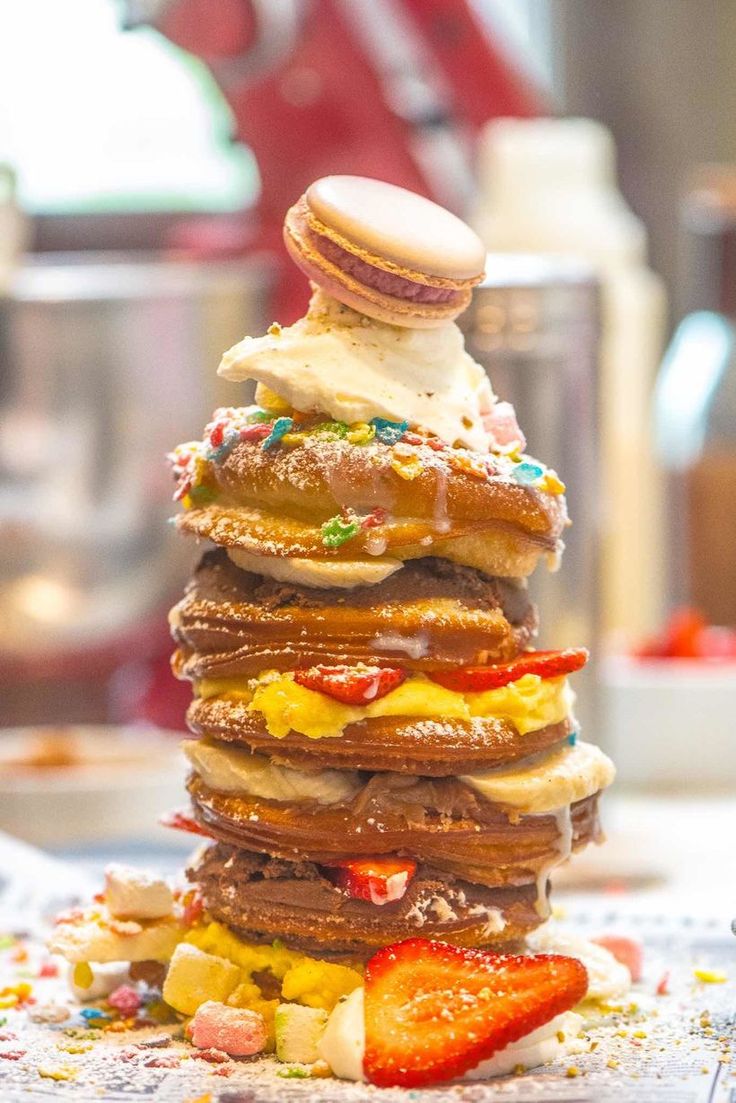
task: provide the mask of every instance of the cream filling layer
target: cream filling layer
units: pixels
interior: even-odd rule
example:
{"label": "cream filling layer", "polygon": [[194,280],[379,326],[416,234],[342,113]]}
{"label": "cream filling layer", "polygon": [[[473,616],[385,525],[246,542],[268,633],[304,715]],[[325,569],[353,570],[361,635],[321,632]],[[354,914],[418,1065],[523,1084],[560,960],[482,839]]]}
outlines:
{"label": "cream filling layer", "polygon": [[202,679],[196,685],[197,695],[202,698],[221,697],[246,703],[248,710],[262,714],[268,732],[276,738],[283,738],[292,730],[313,739],[339,737],[347,725],[367,718],[395,716],[441,719],[501,718],[509,720],[522,735],[562,721],[571,713],[574,696],[565,677],[543,679],[536,675],[528,674],[505,686],[477,693],[461,693],[444,688],[421,674],[413,674],[399,687],[378,700],[362,706],[346,705],[324,694],[297,684],[292,674],[268,671],[249,681],[241,679]]}
{"label": "cream filling layer", "polygon": [[274,556],[261,556],[236,548],[226,548],[227,553],[232,562],[241,569],[269,577],[279,581],[315,588],[327,588],[350,589],[365,585],[374,585],[383,581],[403,566],[401,560],[386,558],[346,561],[323,561],[304,558],[282,558]]}
{"label": "cream filling layer", "polygon": [[225,353],[217,373],[233,381],[253,379],[267,386],[299,411],[318,409],[346,423],[366,422],[377,416],[400,422],[404,420],[431,431],[450,444],[458,443],[485,453],[492,440],[482,422],[496,402],[485,370],[466,352],[461,331],[453,321],[430,330],[394,326],[366,317],[317,290],[312,296],[307,315],[288,328],[273,326],[263,338],[247,337]]}
{"label": "cream filling layer", "polygon": [[586,798],[611,784],[615,776],[615,766],[597,746],[579,741],[574,746],[567,745],[527,760],[521,770],[518,764],[499,767],[481,774],[463,775],[458,779],[474,789],[490,802],[512,808],[522,813],[531,814],[547,813],[570,805]]}
{"label": "cream filling layer", "polygon": [[320,804],[328,805],[350,800],[358,791],[362,784],[357,771],[347,770],[319,769],[312,771],[296,769],[276,764],[266,757],[241,748],[220,746],[202,741],[187,740],[182,745],[184,752],[193,768],[209,788],[222,792],[243,794],[267,800],[282,801],[315,801]]}
{"label": "cream filling layer", "polygon": [[[614,778],[613,764],[599,749],[589,744],[580,743],[479,775],[461,775],[458,780],[479,792],[489,802],[513,809],[522,814],[542,814],[562,809],[606,787]],[[311,771],[277,765],[265,756],[251,753],[244,749],[191,740],[184,743],[183,748],[193,768],[209,788],[222,792],[239,794],[268,800],[297,802],[310,800],[325,805],[348,801],[357,794],[362,784],[357,771],[324,769]],[[564,860],[569,854],[569,844],[560,858]]]}

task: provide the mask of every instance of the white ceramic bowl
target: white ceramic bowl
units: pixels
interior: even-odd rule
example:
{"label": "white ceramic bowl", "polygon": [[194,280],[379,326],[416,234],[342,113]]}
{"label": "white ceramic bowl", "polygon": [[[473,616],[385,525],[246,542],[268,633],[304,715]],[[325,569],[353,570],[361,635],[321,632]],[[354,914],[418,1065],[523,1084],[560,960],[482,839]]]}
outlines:
{"label": "white ceramic bowl", "polygon": [[[36,728],[0,730],[0,829],[41,847],[70,846],[120,839],[171,842],[172,832],[157,825],[160,814],[185,802],[184,778],[187,770],[176,733],[100,726],[72,726],[52,729]],[[51,737],[55,750],[69,747],[72,764],[37,766],[25,765]]]}
{"label": "white ceramic bowl", "polygon": [[733,791],[736,786],[736,663],[684,659],[650,660],[616,657],[602,663],[607,749],[616,763],[619,782],[632,786],[682,793],[713,791]]}

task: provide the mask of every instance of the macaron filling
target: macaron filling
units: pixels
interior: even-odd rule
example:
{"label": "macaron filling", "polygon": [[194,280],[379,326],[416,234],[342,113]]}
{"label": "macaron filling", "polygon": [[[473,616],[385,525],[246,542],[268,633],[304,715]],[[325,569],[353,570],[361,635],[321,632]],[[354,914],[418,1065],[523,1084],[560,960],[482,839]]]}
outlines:
{"label": "macaron filling", "polygon": [[322,256],[346,274],[350,275],[372,289],[399,299],[421,303],[448,303],[461,297],[462,292],[450,287],[438,287],[416,282],[372,265],[323,235],[310,231],[309,236],[312,243]]}

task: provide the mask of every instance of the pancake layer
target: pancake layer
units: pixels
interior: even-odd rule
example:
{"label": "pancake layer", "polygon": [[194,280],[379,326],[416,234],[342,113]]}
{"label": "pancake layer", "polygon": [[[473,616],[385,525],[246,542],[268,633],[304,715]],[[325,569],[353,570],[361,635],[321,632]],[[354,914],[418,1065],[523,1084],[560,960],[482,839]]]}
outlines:
{"label": "pancake layer", "polygon": [[[504,577],[527,577],[543,554],[554,559],[562,550],[561,535],[567,522],[563,495],[549,490],[545,469],[534,462],[515,461],[504,455],[482,455],[463,448],[450,448],[434,439],[397,429],[397,443],[385,443],[364,426],[367,443],[351,443],[348,425],[333,429],[313,417],[298,421],[267,450],[263,439],[248,438],[259,425],[238,429],[247,411],[226,411],[234,442],[218,459],[218,450],[194,444],[196,484],[184,499],[189,508],[176,519],[182,530],[266,558],[354,559],[358,556],[386,556],[404,561],[433,554]],[[350,526],[350,536],[336,542],[325,530],[332,522]],[[186,485],[193,483],[188,469]]]}
{"label": "pancake layer", "polygon": [[205,831],[223,842],[293,861],[298,858],[320,863],[347,857],[400,854],[432,864],[433,868],[489,886],[530,883],[582,845],[598,839],[597,793],[558,813],[529,815],[510,814],[476,797],[458,782],[432,788],[432,782],[404,788],[386,785],[383,778],[370,794],[362,793],[359,805],[309,807],[211,791],[195,773],[187,782],[195,815]]}
{"label": "pancake layer", "polygon": [[514,581],[490,578],[434,557],[407,564],[402,570],[379,584],[347,590],[311,588],[278,582],[237,568],[220,548],[203,556],[184,599],[171,611],[172,632],[179,647],[176,663],[177,675],[193,679],[254,676],[264,669],[290,670],[301,666],[361,663],[389,666],[398,662],[407,669],[420,671],[448,666],[506,661],[528,646],[536,630],[537,618],[526,587]]}
{"label": "pancake layer", "polygon": [[412,936],[439,938],[464,946],[484,945],[507,949],[540,924],[544,909],[538,906],[536,885],[488,889],[421,865],[402,900],[379,906],[349,897],[331,882],[328,869],[308,861],[286,862],[222,843],[206,849],[188,873],[201,887],[210,915],[251,939],[267,942],[280,938],[290,947],[323,956],[327,953],[368,957],[380,946]]}

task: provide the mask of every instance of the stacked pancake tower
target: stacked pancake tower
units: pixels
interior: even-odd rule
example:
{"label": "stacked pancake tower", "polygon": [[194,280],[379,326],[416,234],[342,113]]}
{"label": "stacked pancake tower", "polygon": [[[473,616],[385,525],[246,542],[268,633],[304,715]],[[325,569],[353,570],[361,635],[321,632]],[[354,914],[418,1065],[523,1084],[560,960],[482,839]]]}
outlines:
{"label": "stacked pancake tower", "polygon": [[511,948],[547,917],[550,870],[598,835],[597,795],[612,779],[612,766],[599,750],[578,740],[567,676],[585,662],[584,651],[532,651],[538,621],[525,582],[540,560],[557,565],[566,518],[563,486],[556,474],[528,455],[511,406],[497,400],[483,371],[466,353],[455,320],[484,272],[482,244],[462,222],[429,201],[378,181],[333,176],[315,183],[286,216],[285,237],[290,253],[314,284],[308,315],[285,330],[275,323],[263,338],[247,338],[225,355],[219,372],[233,381],[256,380],[256,404],[217,410],[202,439],[172,453],[182,531],[210,541],[184,597],[171,613],[175,673],[192,682],[189,791],[195,823],[211,838],[188,874],[200,887],[206,913],[245,940],[285,945],[316,957],[366,959],[380,947],[416,935],[466,946]]}

